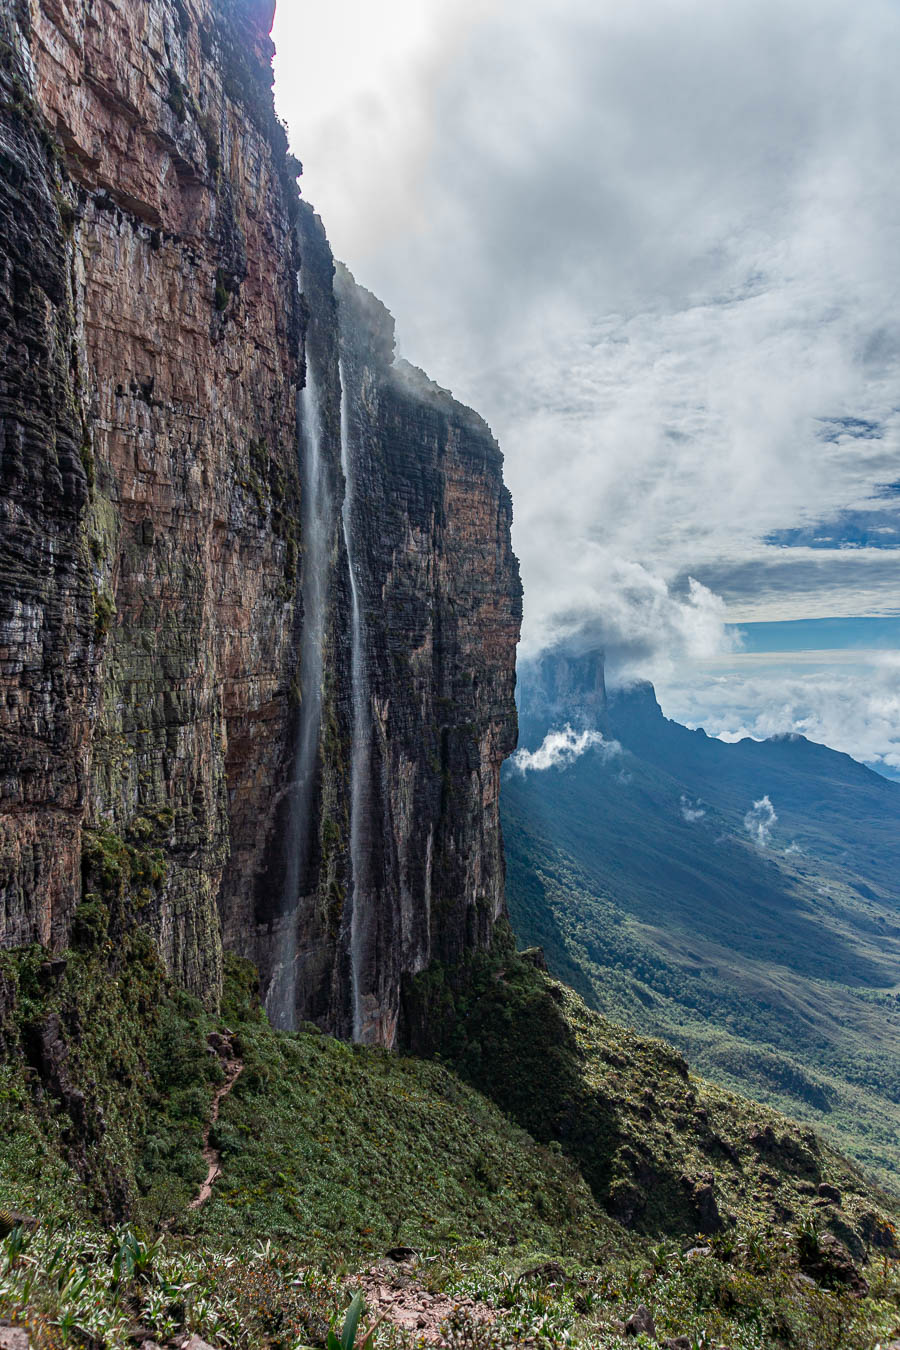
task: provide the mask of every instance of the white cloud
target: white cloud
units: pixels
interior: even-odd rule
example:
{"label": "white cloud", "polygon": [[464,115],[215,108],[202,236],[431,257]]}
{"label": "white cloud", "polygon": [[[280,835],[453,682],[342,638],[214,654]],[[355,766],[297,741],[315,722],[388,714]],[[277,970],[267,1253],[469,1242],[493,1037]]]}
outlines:
{"label": "white cloud", "polygon": [[[395,1],[374,21],[364,0],[333,0],[327,21],[282,5],[279,99],[337,250],[396,313],[403,352],[488,416],[505,449],[526,591],[526,639],[532,650],[576,612],[618,639],[682,659],[679,606],[690,605],[687,576],[724,597],[737,617],[861,613],[897,606],[888,557],[767,547],[766,534],[864,506],[876,484],[900,478],[896,358],[900,350],[900,274],[895,245],[900,92],[891,55],[900,41],[900,9],[886,0],[736,0],[725,6],[710,0],[496,0],[491,4]],[[824,418],[869,418],[873,434],[823,436]]]}
{"label": "white cloud", "polygon": [[754,801],[752,809],[744,816],[744,824],[745,828],[755,840],[760,848],[767,847],[778,818],[767,793],[761,799]]}
{"label": "white cloud", "polygon": [[900,652],[837,651],[775,654],[737,654],[724,661],[687,665],[660,682],[657,691],[665,714],[692,727],[702,725],[708,734],[730,742],[749,736],[758,739],[784,734],[800,734],[871,764],[900,771]]}
{"label": "white cloud", "polygon": [[[568,568],[562,603],[558,597],[555,608],[533,624],[522,645],[522,656],[527,659],[555,641],[603,647],[610,677],[623,680],[645,674],[648,662],[664,653],[666,661],[708,658],[735,650],[740,644],[739,634],[727,629],[727,610],[721,599],[694,578],[688,578],[685,592],[675,593],[666,581],[641,564],[617,558],[600,542],[588,542]],[[548,569],[554,565],[549,554],[542,563]]]}
{"label": "white cloud", "polygon": [[680,801],[681,814],[686,823],[696,823],[701,820],[706,816],[706,811],[699,801],[693,802],[686,796],[682,795]]}
{"label": "white cloud", "polygon": [[766,536],[871,507],[876,485],[900,481],[900,264],[895,243],[900,204],[900,88],[893,55],[900,43],[900,7],[889,0],[657,0],[389,0],[337,0],[313,10],[282,0],[277,19],[277,98],[306,171],[304,190],[323,215],[336,252],[396,313],[401,351],[489,418],[505,453],[525,590],[524,654],[580,632],[607,647],[613,676],[653,678],[666,714],[725,737],[797,731],[900,773],[900,671],[896,664],[745,660],[730,650],[724,622],[898,612],[896,551],[772,546]]}
{"label": "white cloud", "polygon": [[523,748],[516,751],[511,760],[512,766],[524,775],[531,771],[541,772],[551,768],[566,768],[589,749],[599,750],[605,761],[623,753],[618,741],[609,741],[597,730],[586,730],[576,733],[568,723],[563,729],[549,732],[538,749],[532,753]]}

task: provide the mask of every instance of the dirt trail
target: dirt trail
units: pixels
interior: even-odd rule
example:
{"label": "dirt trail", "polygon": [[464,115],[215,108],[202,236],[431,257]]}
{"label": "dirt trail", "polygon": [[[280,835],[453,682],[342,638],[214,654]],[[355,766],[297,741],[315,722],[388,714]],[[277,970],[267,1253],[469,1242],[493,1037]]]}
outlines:
{"label": "dirt trail", "polygon": [[359,1275],[352,1282],[352,1287],[363,1289],[366,1305],[366,1323],[381,1320],[416,1334],[426,1345],[441,1346],[446,1344],[440,1328],[456,1313],[469,1321],[491,1324],[497,1316],[493,1309],[470,1299],[429,1292],[414,1278],[414,1262],[385,1260]]}
{"label": "dirt trail", "polygon": [[231,1091],[244,1067],[243,1062],[236,1053],[232,1038],[212,1032],[208,1038],[209,1047],[220,1059],[225,1075],[225,1080],[214,1096],[210,1118],[203,1135],[204,1146],[203,1155],[208,1167],[207,1176],[198,1193],[188,1206],[190,1210],[199,1209],[210,1198],[213,1186],[221,1170],[221,1154],[209,1144],[212,1128],[218,1119],[222,1102]]}

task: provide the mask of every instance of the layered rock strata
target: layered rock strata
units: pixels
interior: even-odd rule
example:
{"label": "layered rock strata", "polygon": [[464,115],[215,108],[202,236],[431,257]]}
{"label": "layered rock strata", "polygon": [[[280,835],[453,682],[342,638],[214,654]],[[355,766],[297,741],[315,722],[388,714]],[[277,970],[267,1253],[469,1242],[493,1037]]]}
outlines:
{"label": "layered rock strata", "polygon": [[381,305],[341,270],[338,285],[343,376],[348,394],[348,448],[353,470],[353,535],[361,562],[359,576],[367,692],[371,708],[366,810],[368,830],[359,957],[362,1024],[367,1038],[390,1040],[401,975],[423,969],[433,957],[453,965],[471,948],[486,947],[504,907],[502,843],[499,824],[500,765],[515,747],[514,660],[521,611],[516,562],[510,547],[511,500],[503,484],[501,454],[486,424],[411,366],[393,362],[393,321]]}
{"label": "layered rock strata", "polygon": [[[393,1043],[402,974],[488,941],[504,900],[496,789],[501,760],[514,744],[514,654],[521,603],[499,453],[485,425],[415,373],[393,366],[391,325],[383,310],[335,269],[321,224],[295,194],[294,170],[271,104],[271,4],[261,0],[0,0],[0,945],[64,947],[99,856],[124,844],[141,879],[139,910],[174,978],[215,1003],[225,946],[255,959],[267,991],[277,981],[290,992],[288,1021],[311,1019],[342,1034]],[[321,451],[328,482],[328,573],[322,605],[322,693],[311,803],[298,821],[293,768],[308,695],[300,671],[309,545],[301,526],[304,437],[298,438],[298,396],[309,368],[316,376]],[[351,848],[354,752],[352,598],[346,546],[341,433],[342,372],[345,434],[353,465],[352,529],[362,618],[369,717],[362,885],[354,884]],[[289,875],[298,830],[305,836],[303,876]]]}

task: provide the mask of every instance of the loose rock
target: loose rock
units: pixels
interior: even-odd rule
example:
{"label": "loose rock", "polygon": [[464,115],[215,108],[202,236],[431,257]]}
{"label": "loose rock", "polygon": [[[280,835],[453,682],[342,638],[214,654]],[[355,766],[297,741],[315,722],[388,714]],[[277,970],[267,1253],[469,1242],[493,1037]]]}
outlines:
{"label": "loose rock", "polygon": [[403,1246],[396,1246],[387,1250],[386,1255],[390,1260],[396,1263],[402,1263],[414,1258],[417,1254],[414,1248]]}
{"label": "loose rock", "polygon": [[0,1326],[0,1350],[30,1350],[30,1341],[28,1333],[25,1329],[11,1326]]}
{"label": "loose rock", "polygon": [[197,1335],[194,1334],[182,1342],[181,1350],[214,1350],[214,1347],[211,1346]]}
{"label": "loose rock", "polygon": [[646,1305],[641,1304],[627,1320],[625,1326],[625,1336],[636,1337],[642,1333],[656,1340],[656,1331],[654,1319]]}
{"label": "loose rock", "polygon": [[555,1261],[549,1261],[525,1271],[519,1278],[523,1280],[529,1280],[545,1284],[563,1284],[571,1282],[571,1278],[560,1263]]}

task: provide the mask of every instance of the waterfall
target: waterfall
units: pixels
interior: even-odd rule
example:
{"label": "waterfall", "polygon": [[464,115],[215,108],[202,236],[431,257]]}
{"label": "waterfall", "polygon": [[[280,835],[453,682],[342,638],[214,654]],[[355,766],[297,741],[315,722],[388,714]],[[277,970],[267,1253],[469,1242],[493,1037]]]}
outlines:
{"label": "waterfall", "polygon": [[276,964],[266,1000],[267,1013],[273,1025],[286,1030],[294,1026],[297,976],[297,914],[302,897],[309,889],[309,870],[315,826],[314,818],[316,775],[322,705],[323,645],[328,584],[330,499],[321,445],[321,414],[314,365],[307,345],[306,381],[298,400],[298,447],[301,481],[302,572],[301,585],[303,620],[300,648],[300,720],[288,793],[291,805],[287,814],[286,867]]}
{"label": "waterfall", "polygon": [[369,745],[370,734],[364,646],[364,631],[359,592],[353,533],[354,473],[350,449],[349,406],[344,369],[341,363],[340,372],[341,398],[341,463],[344,479],[344,495],[342,507],[342,525],[348,564],[351,599],[351,669],[352,725],[350,843],[351,875],[351,905],[350,946],[353,1011],[353,1041],[362,1040],[364,1032],[363,1001],[361,990],[363,914],[367,877],[366,815],[369,796],[368,787]]}

